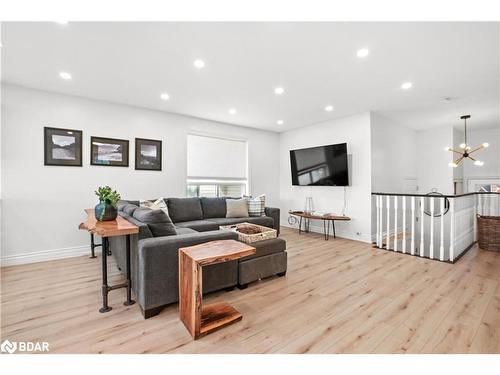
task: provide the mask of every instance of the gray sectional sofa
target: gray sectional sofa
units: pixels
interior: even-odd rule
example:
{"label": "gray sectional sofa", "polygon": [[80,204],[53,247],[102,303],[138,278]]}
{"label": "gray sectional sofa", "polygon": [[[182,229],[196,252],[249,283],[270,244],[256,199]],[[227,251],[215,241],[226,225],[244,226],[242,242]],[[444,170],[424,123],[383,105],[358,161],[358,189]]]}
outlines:
{"label": "gray sectional sofa", "polygon": [[[226,198],[166,198],[169,218],[167,222],[164,215],[161,219],[156,219],[145,209],[139,207],[139,201],[120,201],[118,205],[119,214],[139,227],[139,234],[131,236],[131,263],[132,289],[140,306],[144,317],[148,318],[158,314],[164,307],[178,301],[178,249],[215,240],[238,239],[234,232],[218,230],[220,225],[229,225],[244,222],[249,222],[273,228],[279,232],[280,212],[278,208],[265,207],[265,216],[234,218],[226,218]],[[223,289],[229,290],[237,286],[243,290],[250,282],[276,275],[285,276],[287,265],[286,242],[279,238],[254,243],[257,251],[254,255],[237,260],[205,267],[203,274],[203,294]],[[124,273],[126,269],[125,248],[125,237],[110,237],[109,242],[111,251],[117,262],[118,267]]]}

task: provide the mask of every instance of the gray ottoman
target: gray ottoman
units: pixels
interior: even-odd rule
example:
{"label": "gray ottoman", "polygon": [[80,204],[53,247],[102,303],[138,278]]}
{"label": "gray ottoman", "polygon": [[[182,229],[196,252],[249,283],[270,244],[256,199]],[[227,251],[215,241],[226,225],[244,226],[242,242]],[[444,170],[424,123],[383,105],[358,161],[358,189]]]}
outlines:
{"label": "gray ottoman", "polygon": [[276,238],[268,240],[260,241],[249,244],[257,249],[255,254],[242,258],[238,262],[238,287],[241,289],[245,289],[249,283],[275,275],[280,276],[285,276],[287,267],[286,241],[280,238]]}

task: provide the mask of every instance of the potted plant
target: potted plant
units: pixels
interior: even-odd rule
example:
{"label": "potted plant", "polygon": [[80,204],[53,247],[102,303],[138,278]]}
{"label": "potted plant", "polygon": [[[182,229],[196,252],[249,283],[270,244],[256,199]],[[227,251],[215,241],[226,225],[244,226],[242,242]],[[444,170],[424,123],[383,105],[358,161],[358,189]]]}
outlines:
{"label": "potted plant", "polygon": [[97,220],[102,221],[108,221],[115,220],[118,214],[117,207],[117,203],[120,199],[120,194],[108,186],[100,187],[94,192],[99,198],[99,203],[95,207],[95,216]]}

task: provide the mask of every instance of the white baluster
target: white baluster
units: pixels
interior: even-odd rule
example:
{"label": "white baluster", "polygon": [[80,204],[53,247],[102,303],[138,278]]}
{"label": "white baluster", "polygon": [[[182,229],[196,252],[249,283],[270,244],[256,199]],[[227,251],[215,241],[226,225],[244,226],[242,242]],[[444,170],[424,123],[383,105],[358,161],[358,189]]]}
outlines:
{"label": "white baluster", "polygon": [[455,232],[454,234],[455,228],[455,214],[454,210],[455,202],[455,198],[451,198],[450,201],[450,210],[449,208],[450,216],[450,237],[449,256],[449,260],[452,261],[454,260],[454,250]]}
{"label": "white baluster", "polygon": [[380,230],[379,237],[380,243],[379,247],[382,248],[383,246],[383,196],[380,196]]}
{"label": "white baluster", "polygon": [[[476,194],[476,196],[472,196],[472,199],[474,199],[473,204],[475,204],[475,215],[474,215],[476,218],[476,215],[482,215],[481,208],[481,194]],[[473,240],[476,241],[477,241],[477,220],[478,219],[474,218],[473,223]]]}
{"label": "white baluster", "polygon": [[444,262],[444,220],[445,206],[445,202],[446,198],[441,198],[440,201],[440,211],[441,215],[440,230],[440,260]]}
{"label": "white baluster", "polygon": [[387,196],[386,202],[387,208],[387,216],[386,235],[386,249],[389,249],[390,247],[390,196]]}
{"label": "white baluster", "polygon": [[402,210],[403,210],[402,214],[403,214],[402,218],[403,222],[402,226],[403,230],[402,245],[402,252],[405,253],[406,253],[406,196],[403,196],[402,199]]}
{"label": "white baluster", "polygon": [[398,196],[394,196],[394,218],[395,216],[394,223],[394,251],[398,251],[398,239],[397,241],[398,231],[397,223],[398,219]]}
{"label": "white baluster", "polygon": [[420,197],[420,219],[421,223],[420,244],[420,256],[423,257],[424,255],[424,197]]}
{"label": "white baluster", "polygon": [[430,198],[430,247],[430,259],[434,259],[434,202],[435,198],[431,197]]}
{"label": "white baluster", "polygon": [[379,196],[377,195],[375,196],[376,210],[376,246],[379,247],[379,237],[380,219],[380,203]]}
{"label": "white baluster", "polygon": [[414,255],[415,251],[415,198],[413,195],[411,198],[411,240],[410,251],[411,255]]}

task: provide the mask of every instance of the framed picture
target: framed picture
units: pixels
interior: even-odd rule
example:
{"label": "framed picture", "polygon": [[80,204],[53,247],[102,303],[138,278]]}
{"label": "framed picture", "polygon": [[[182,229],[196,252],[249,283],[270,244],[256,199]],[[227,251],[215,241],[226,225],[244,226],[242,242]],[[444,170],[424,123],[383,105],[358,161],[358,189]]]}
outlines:
{"label": "framed picture", "polygon": [[80,130],[44,127],[44,165],[49,166],[82,166],[82,131]]}
{"label": "framed picture", "polygon": [[135,141],[135,170],[148,170],[161,171],[162,167],[162,141],[158,140],[152,140],[148,139],[136,138]]}
{"label": "framed picture", "polygon": [[110,166],[125,167],[129,167],[129,141],[127,140],[97,137],[91,136],[91,165]]}

